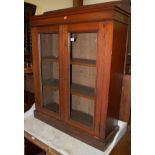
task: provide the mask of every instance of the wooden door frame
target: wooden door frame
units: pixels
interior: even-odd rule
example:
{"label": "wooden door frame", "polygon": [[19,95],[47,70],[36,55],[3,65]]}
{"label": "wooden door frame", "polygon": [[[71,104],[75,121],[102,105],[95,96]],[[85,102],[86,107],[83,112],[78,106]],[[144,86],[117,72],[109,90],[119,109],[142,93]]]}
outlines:
{"label": "wooden door frame", "polygon": [[[41,69],[41,59],[40,38],[39,40],[40,33],[56,33],[56,31],[59,35],[60,36],[61,34],[59,30],[59,26],[58,25],[56,26],[49,26],[37,27],[33,27],[31,28],[32,38],[32,42],[33,60],[33,64],[34,82],[35,99],[36,105],[36,111],[40,111],[41,112],[57,119],[61,119],[61,112],[58,113],[60,114],[56,114],[56,113],[51,111],[47,109],[42,107],[42,102],[43,104],[42,97],[42,86]],[[60,80],[60,75],[61,75],[59,71],[59,82]],[[60,91],[60,81],[59,83],[59,93]],[[59,102],[59,106],[61,107],[61,102]],[[59,101],[61,101],[60,98],[60,94],[59,97]],[[60,42],[59,43],[60,45]],[[59,61],[60,63],[60,60]]]}

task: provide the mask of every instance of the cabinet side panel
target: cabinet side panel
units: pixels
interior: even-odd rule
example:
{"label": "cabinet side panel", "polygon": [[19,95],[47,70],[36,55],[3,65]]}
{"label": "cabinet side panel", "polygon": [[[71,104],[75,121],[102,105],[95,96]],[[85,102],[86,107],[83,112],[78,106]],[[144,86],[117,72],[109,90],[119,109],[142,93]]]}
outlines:
{"label": "cabinet side panel", "polygon": [[117,124],[119,117],[120,104],[122,88],[123,73],[124,69],[124,65],[126,49],[127,31],[128,26],[124,24],[118,22],[114,22],[113,33],[113,44],[112,53],[111,68],[110,81],[109,98],[108,109],[106,125],[106,135],[107,135],[114,129]]}
{"label": "cabinet side panel", "polygon": [[33,64],[33,72],[34,84],[35,100],[36,108],[39,108],[41,105],[42,94],[41,91],[41,82],[40,71],[41,73],[40,66],[40,53],[38,52],[39,50],[39,46],[40,42],[38,40],[38,33],[36,28],[31,28],[32,40],[32,48]]}
{"label": "cabinet side panel", "polygon": [[[97,122],[100,121],[99,125],[100,123],[99,135],[101,139],[104,139],[105,137],[106,120],[108,103],[109,89],[110,77],[111,61],[112,49],[113,31],[113,24],[111,21],[109,22],[100,23],[99,30],[98,46],[97,57],[97,75],[96,80],[97,78],[96,89],[96,111],[95,115],[96,117],[96,121],[95,119],[96,124],[95,126],[97,127]],[[97,128],[96,129],[96,134],[97,132]]]}

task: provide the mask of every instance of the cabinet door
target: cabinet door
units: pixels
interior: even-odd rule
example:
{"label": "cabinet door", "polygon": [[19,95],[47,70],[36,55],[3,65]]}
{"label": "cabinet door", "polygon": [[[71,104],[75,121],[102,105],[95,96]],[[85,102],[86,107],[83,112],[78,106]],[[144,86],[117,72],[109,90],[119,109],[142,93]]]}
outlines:
{"label": "cabinet door", "polygon": [[37,110],[39,110],[47,114],[51,115],[55,117],[60,118],[60,105],[59,76],[59,37],[60,39],[59,27],[55,26],[49,26],[51,27],[32,28],[33,56],[34,77],[35,83],[35,90],[36,100]]}
{"label": "cabinet door", "polygon": [[67,26],[66,27],[66,32],[65,34],[66,42],[68,42],[68,46],[66,49],[66,53],[69,60],[68,59],[69,71],[65,74],[68,74],[69,96],[68,103],[66,109],[68,110],[67,112],[68,118],[67,116],[67,121],[70,125],[75,126],[75,127],[90,133],[90,134],[94,134],[95,132],[95,120],[96,98],[96,58],[98,42],[98,23],[86,23],[82,24],[71,24]]}

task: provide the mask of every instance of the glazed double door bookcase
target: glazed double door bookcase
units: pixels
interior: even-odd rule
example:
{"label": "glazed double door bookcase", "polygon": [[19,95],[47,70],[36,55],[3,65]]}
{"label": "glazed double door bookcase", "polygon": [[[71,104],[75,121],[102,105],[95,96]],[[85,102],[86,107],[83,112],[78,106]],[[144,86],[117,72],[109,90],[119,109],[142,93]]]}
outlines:
{"label": "glazed double door bookcase", "polygon": [[66,25],[52,26],[37,28],[35,32],[38,38],[37,43],[38,50],[37,54],[38,60],[37,67],[38,73],[37,71],[38,79],[36,80],[38,87],[38,102],[37,106],[39,110],[57,119],[62,120],[71,125],[91,133],[95,133],[95,115],[97,115],[96,98],[96,86],[98,81],[96,79],[96,74],[97,70],[96,66],[96,62],[98,50],[99,28],[99,24],[93,24],[73,24],[68,26]]}
{"label": "glazed double door bookcase", "polygon": [[78,8],[73,8],[49,12],[45,13],[44,15],[36,16],[31,18],[32,49],[33,55],[33,66],[36,109],[34,113],[35,117],[83,141],[103,151],[109,143],[111,141],[118,130],[119,109],[120,103],[125,56],[128,24],[128,13],[117,7],[112,5],[99,4],[99,5],[86,6]]}

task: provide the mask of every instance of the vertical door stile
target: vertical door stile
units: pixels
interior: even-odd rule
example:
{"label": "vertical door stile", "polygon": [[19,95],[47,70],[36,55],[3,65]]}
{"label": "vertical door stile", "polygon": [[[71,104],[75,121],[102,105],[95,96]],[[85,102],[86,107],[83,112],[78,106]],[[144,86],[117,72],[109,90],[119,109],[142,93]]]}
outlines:
{"label": "vertical door stile", "polygon": [[60,101],[60,114],[61,120],[63,120],[65,115],[64,111],[65,109],[63,101],[64,101],[64,95],[63,90],[64,92],[63,88],[64,82],[63,78],[64,74],[63,65],[64,61],[63,63],[63,27],[61,24],[59,27],[59,63],[60,67],[59,72],[60,82],[59,80],[59,85],[60,97],[59,95]]}
{"label": "vertical door stile", "polygon": [[34,73],[35,89],[36,101],[36,105],[38,105],[37,110],[42,111],[40,112],[46,113],[50,116],[52,116],[58,119],[60,119],[60,91],[60,87],[59,81],[60,83],[59,67],[60,69],[59,62],[59,31],[58,26],[50,26],[48,27],[34,28],[32,35],[33,45],[33,56],[37,59],[33,59],[34,63],[33,68],[34,66]]}
{"label": "vertical door stile", "polygon": [[41,74],[40,61],[41,61],[40,58],[40,53],[38,52],[40,49],[40,42],[39,35],[36,28],[34,26],[32,29],[31,27],[32,39],[32,48],[33,64],[33,70],[34,86],[35,96],[35,100],[36,104],[35,104],[37,109],[40,109],[41,108],[42,98],[42,93],[41,84],[42,83],[41,80],[40,72]]}
{"label": "vertical door stile", "polygon": [[99,137],[100,127],[100,117],[101,101],[102,95],[100,94],[102,83],[103,82],[101,78],[102,78],[101,74],[103,74],[103,67],[101,63],[102,63],[103,59],[103,54],[104,46],[103,41],[104,43],[103,36],[104,34],[103,23],[99,23],[98,38],[97,48],[96,59],[96,88],[95,105],[95,118],[94,122],[95,132],[95,136]]}
{"label": "vertical door stile", "polygon": [[68,63],[68,39],[67,26],[65,25],[60,25],[60,38],[59,42],[60,52],[60,60],[59,58],[60,68],[60,98],[61,118],[64,122],[65,121],[67,120],[68,106],[68,98],[69,96],[68,91],[69,93],[68,78],[69,78],[67,74],[68,74],[69,70]]}
{"label": "vertical door stile", "polygon": [[62,55],[63,57],[63,67],[62,65],[63,69],[63,87],[62,85],[63,94],[62,103],[63,101],[62,105],[63,103],[63,110],[62,108],[63,112],[64,116],[63,116],[65,121],[67,122],[70,112],[69,100],[70,92],[69,87],[70,75],[69,77],[70,71],[69,65],[70,63],[70,59],[69,55],[70,57],[69,51],[70,53],[69,48],[69,38],[67,25],[63,25],[62,28],[63,26],[62,30],[63,28],[63,51],[62,49],[63,53]]}

